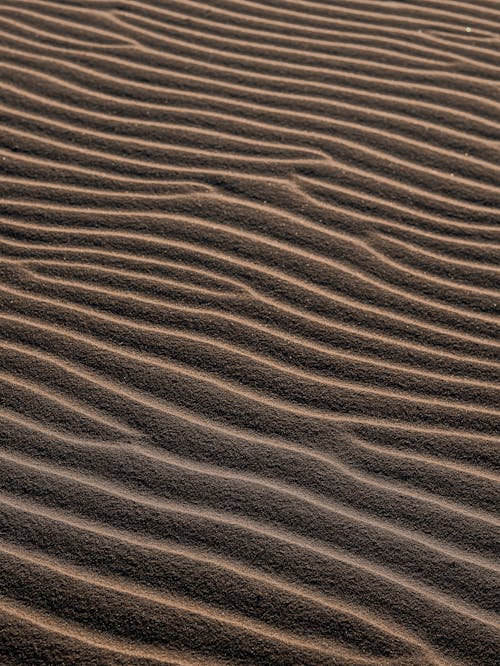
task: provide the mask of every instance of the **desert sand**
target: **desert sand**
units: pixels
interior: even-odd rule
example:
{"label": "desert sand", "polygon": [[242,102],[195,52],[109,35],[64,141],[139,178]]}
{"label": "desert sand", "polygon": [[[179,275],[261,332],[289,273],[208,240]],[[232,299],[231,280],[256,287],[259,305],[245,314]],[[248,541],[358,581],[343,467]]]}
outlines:
{"label": "desert sand", "polygon": [[0,9],[0,660],[1,666],[494,666],[500,663],[499,583],[500,155],[500,3],[496,1],[241,0],[3,0]]}

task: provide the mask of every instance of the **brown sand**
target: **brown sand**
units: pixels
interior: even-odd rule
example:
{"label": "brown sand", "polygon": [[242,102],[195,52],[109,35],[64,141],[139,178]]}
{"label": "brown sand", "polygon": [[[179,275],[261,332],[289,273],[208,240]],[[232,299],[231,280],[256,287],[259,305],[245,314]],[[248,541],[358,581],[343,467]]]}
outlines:
{"label": "brown sand", "polygon": [[500,5],[497,1],[233,0],[3,0],[0,9],[1,130],[0,293],[0,665],[5,666],[176,665],[189,666],[426,666],[499,665],[499,483],[500,130]]}

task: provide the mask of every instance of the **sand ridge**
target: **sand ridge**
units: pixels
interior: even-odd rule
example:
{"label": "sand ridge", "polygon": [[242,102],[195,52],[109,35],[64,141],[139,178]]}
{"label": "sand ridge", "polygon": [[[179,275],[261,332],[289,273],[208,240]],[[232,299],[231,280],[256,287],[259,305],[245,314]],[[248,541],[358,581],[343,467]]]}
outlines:
{"label": "sand ridge", "polygon": [[6,666],[167,665],[192,666],[495,666],[500,652],[500,514],[499,398],[500,212],[500,6],[491,0],[390,2],[306,0],[11,0],[0,6],[0,662]]}

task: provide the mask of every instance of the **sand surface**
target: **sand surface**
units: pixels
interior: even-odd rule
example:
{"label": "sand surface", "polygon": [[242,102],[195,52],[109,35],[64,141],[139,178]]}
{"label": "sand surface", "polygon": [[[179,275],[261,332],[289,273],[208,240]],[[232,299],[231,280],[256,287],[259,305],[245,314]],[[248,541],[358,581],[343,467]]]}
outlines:
{"label": "sand surface", "polygon": [[495,666],[500,663],[499,576],[500,169],[500,3],[496,1],[234,0],[2,0],[0,13],[0,666]]}

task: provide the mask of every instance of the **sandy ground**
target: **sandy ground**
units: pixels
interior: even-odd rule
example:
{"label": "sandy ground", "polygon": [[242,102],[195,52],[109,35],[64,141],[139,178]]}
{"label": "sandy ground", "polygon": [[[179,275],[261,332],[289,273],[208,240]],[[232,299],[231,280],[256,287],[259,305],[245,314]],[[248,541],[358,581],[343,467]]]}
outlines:
{"label": "sandy ground", "polygon": [[493,666],[499,664],[499,494],[500,118],[500,5],[497,1],[231,0],[4,0],[0,7],[0,658],[1,666]]}

